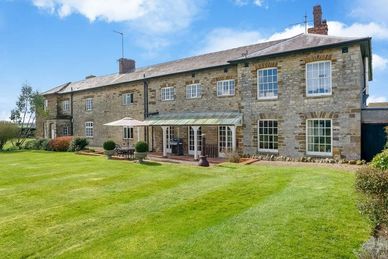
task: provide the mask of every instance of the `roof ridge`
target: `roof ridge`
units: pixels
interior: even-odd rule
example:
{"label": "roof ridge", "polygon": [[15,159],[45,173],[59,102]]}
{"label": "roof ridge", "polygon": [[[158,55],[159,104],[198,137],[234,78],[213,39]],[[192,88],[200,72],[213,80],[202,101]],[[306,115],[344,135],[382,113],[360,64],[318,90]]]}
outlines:
{"label": "roof ridge", "polygon": [[284,40],[277,43],[273,45],[271,45],[267,47],[260,50],[254,52],[248,55],[250,56],[254,54],[265,50],[278,45],[278,44],[285,43],[298,37],[301,36],[305,35],[305,33],[300,33],[302,34],[298,34],[292,37],[284,39]]}
{"label": "roof ridge", "polygon": [[252,44],[240,46],[238,47],[230,48],[222,50],[210,52],[192,56],[180,58],[175,60],[168,61],[155,64],[148,66],[143,67],[139,67],[139,69],[144,69],[161,65],[163,65],[171,63],[185,60],[194,58],[207,56],[209,55],[218,54],[224,52],[235,50],[241,48],[245,48],[254,46],[262,44],[267,44],[273,42],[277,42],[274,44],[278,44],[280,42],[287,40],[288,38],[284,39],[282,39],[267,41],[260,42]]}

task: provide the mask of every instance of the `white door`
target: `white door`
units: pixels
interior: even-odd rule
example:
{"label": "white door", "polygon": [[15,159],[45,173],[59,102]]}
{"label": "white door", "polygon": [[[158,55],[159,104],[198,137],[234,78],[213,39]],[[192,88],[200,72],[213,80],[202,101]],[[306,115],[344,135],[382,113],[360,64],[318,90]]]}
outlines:
{"label": "white door", "polygon": [[167,153],[172,153],[172,149],[170,143],[174,138],[174,128],[173,126],[169,126],[168,128],[167,126],[166,137],[166,147]]}
{"label": "white door", "polygon": [[50,136],[52,140],[53,139],[56,137],[56,133],[54,124],[52,124],[54,123],[50,124],[51,134]]}
{"label": "white door", "polygon": [[[194,131],[190,125],[188,128],[188,137],[189,149],[188,151],[189,155],[194,155]],[[202,135],[201,127],[200,126],[197,132],[197,146],[198,144],[197,151],[198,155],[202,154],[201,153],[202,147],[202,139],[201,135]]]}
{"label": "white door", "polygon": [[218,135],[219,137],[218,141],[219,151],[219,156],[221,157],[225,157],[226,155],[226,153],[230,152],[232,149],[232,130],[227,126],[221,126],[217,129],[219,129]]}

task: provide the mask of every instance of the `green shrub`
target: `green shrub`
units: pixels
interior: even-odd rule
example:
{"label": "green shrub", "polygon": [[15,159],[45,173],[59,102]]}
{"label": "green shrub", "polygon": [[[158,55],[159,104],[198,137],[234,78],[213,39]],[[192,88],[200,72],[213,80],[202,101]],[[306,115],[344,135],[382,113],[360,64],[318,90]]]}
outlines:
{"label": "green shrub", "polygon": [[36,150],[50,150],[50,148],[49,144],[50,140],[49,139],[41,138],[37,140],[36,140],[34,148]]}
{"label": "green shrub", "polygon": [[37,144],[37,140],[35,139],[31,140],[29,140],[25,142],[24,147],[24,149],[31,150],[37,149],[36,148]]}
{"label": "green shrub", "polygon": [[110,140],[109,140],[105,142],[104,142],[103,146],[104,150],[114,150],[116,146],[116,143],[114,141]]}
{"label": "green shrub", "polygon": [[364,194],[365,194],[359,205],[361,212],[367,215],[374,224],[377,225],[383,224],[388,225],[388,171],[383,171],[375,168],[369,167],[365,167],[358,170],[356,176],[356,189]]}
{"label": "green shrub", "polygon": [[358,255],[358,258],[363,259],[372,259],[377,258],[375,259],[382,258],[388,258],[388,240],[383,238],[376,238],[372,237],[365,243],[364,243],[360,252]]}
{"label": "green shrub", "polygon": [[140,141],[136,143],[135,147],[135,151],[140,153],[143,152],[147,152],[149,151],[149,147],[147,143],[143,141]]}
{"label": "green shrub", "polygon": [[77,151],[83,150],[89,143],[87,139],[85,138],[75,137],[70,144],[68,151],[72,152]]}
{"label": "green shrub", "polygon": [[0,151],[7,142],[8,141],[17,137],[20,131],[19,127],[15,124],[7,121],[0,121]]}
{"label": "green shrub", "polygon": [[384,151],[376,155],[373,159],[371,163],[372,166],[379,169],[384,170],[388,170],[388,150],[384,150]]}
{"label": "green shrub", "polygon": [[54,139],[49,142],[49,146],[53,151],[57,151],[61,152],[68,151],[70,144],[72,140],[72,137],[68,136],[64,136],[62,137],[58,137]]}

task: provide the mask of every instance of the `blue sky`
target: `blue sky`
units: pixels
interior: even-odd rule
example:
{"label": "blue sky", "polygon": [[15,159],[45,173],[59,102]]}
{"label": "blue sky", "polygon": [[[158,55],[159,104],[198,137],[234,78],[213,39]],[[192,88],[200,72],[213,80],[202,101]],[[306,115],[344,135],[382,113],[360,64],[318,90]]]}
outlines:
{"label": "blue sky", "polygon": [[388,101],[388,15],[388,6],[385,0],[321,0],[139,0],[0,0],[0,119],[7,119],[10,111],[14,106],[21,87],[26,82],[39,91],[44,91],[66,82],[79,80],[90,74],[99,75],[115,73],[118,67],[117,60],[121,55],[121,39],[113,30],[125,32],[125,56],[136,60],[138,66],[144,66],[207,52],[245,45],[267,40],[290,37],[304,31],[303,25],[293,25],[303,21],[305,12],[312,20],[312,7],[318,2],[322,5],[324,16],[329,22],[329,34],[354,37],[363,36],[373,36],[374,70],[374,80],[371,84],[370,92],[372,101]]}

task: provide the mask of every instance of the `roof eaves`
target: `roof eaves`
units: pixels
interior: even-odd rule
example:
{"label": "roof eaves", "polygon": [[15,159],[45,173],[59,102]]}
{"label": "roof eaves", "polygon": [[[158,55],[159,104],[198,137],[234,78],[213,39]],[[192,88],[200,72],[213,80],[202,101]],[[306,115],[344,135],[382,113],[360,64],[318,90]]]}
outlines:
{"label": "roof eaves", "polygon": [[65,83],[63,84],[53,88],[49,90],[42,93],[40,94],[43,96],[49,95],[51,94],[55,94],[59,92],[69,85],[70,84],[72,83],[70,82]]}

